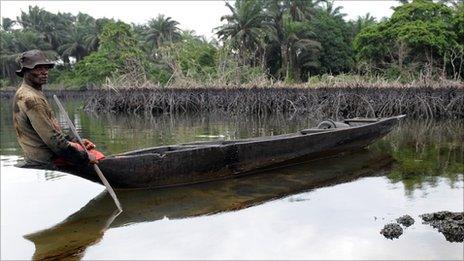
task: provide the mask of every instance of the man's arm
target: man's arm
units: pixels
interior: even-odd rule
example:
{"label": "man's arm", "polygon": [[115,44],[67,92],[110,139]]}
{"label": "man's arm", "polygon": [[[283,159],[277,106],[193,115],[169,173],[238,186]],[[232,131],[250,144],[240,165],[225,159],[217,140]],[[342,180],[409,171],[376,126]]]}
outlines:
{"label": "man's arm", "polygon": [[[82,140],[83,144],[87,150],[91,150],[95,148],[97,146],[94,143],[87,139],[83,138]],[[78,139],[73,135],[69,134],[64,135],[64,133],[63,132],[64,137],[67,141],[75,143],[79,143]]]}
{"label": "man's arm", "polygon": [[53,119],[49,117],[47,112],[48,108],[45,104],[37,103],[35,105],[25,110],[26,114],[30,121],[32,126],[47,146],[56,154],[62,157],[71,162],[78,164],[89,164],[89,159],[85,152],[77,150],[66,138],[64,134],[59,130],[55,128],[53,123]]}

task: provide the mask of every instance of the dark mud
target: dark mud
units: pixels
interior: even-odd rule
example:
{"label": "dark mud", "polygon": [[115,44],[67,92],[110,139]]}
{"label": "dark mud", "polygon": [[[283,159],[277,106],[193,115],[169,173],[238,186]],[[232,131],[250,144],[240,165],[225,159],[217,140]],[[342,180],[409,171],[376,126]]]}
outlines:
{"label": "dark mud", "polygon": [[404,227],[408,227],[415,223],[415,221],[411,216],[407,215],[404,215],[396,219],[396,223],[390,223],[384,226],[384,228],[379,232],[386,238],[391,239],[398,238],[403,234],[403,230],[400,224],[404,226]]}
{"label": "dark mud", "polygon": [[[423,221],[423,224],[427,224],[430,225],[444,235],[447,241],[452,242],[464,242],[464,212],[460,212],[440,211],[441,212],[428,213],[420,215]],[[403,234],[403,230],[400,224],[405,227],[409,227],[415,223],[415,221],[410,215],[404,215],[396,219],[396,223],[392,223],[385,225],[383,229],[380,232],[383,236],[389,239],[399,238]]]}
{"label": "dark mud", "polygon": [[412,217],[408,215],[405,215],[401,217],[397,219],[396,218],[397,223],[398,223],[406,227],[408,227],[414,224],[415,222],[415,221]]}
{"label": "dark mud", "polygon": [[402,228],[399,224],[395,223],[392,223],[385,225],[383,229],[379,232],[385,237],[389,239],[399,238],[403,233],[403,229]]}
{"label": "dark mud", "polygon": [[457,212],[442,211],[438,212],[419,215],[423,219],[423,224],[428,224],[437,229],[441,233],[445,236],[446,240],[450,242],[463,242],[464,238],[464,212]]}

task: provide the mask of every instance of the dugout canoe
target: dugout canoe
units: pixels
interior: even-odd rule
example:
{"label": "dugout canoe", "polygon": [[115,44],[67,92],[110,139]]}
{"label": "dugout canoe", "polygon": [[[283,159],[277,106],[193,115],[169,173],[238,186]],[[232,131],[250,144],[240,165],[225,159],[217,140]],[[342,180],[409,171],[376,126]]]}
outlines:
{"label": "dugout canoe", "polygon": [[[155,188],[184,185],[236,177],[309,160],[318,159],[361,149],[388,134],[397,124],[404,115],[385,118],[361,118],[347,119],[340,122],[324,121],[315,128],[301,130],[295,133],[273,136],[227,141],[202,142],[150,148],[109,156],[99,163],[99,167],[114,188]],[[101,182],[91,167],[79,169],[64,169],[62,170],[92,181]]]}
{"label": "dugout canoe", "polygon": [[251,175],[241,178],[224,180],[187,186],[158,189],[119,190],[117,194],[124,211],[115,218],[113,214],[115,210],[113,200],[106,190],[98,195],[84,206],[64,220],[51,227],[23,236],[35,244],[35,250],[32,260],[66,259],[70,257],[83,259],[83,255],[89,246],[101,241],[107,231],[116,228],[148,222],[154,222],[164,219],[174,220],[229,212],[256,206],[278,199],[287,198],[291,201],[291,196],[321,188],[333,186],[354,181],[360,178],[384,176],[390,173],[394,160],[389,153],[378,149],[366,149],[347,155],[341,155],[326,159],[316,160],[275,170],[267,171],[265,175]]}

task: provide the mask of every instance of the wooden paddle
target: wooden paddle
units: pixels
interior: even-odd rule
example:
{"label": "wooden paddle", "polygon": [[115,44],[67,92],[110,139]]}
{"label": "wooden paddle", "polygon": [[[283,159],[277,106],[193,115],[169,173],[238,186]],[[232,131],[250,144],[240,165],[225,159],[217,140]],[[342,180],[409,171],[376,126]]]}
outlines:
{"label": "wooden paddle", "polygon": [[[87,155],[89,156],[89,152],[87,150],[74,125],[70,119],[65,109],[64,108],[56,95],[52,95],[59,108],[62,114],[65,115],[65,118],[69,127],[80,144],[84,149]],[[94,169],[109,193],[113,199],[119,211],[122,212],[122,208],[120,203],[113,189],[99,168],[97,164],[93,164]]]}

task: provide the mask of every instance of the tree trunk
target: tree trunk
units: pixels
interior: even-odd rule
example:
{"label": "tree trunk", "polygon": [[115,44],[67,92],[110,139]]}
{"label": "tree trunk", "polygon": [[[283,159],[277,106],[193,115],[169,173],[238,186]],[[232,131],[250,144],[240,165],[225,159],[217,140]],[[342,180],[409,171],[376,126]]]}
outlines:
{"label": "tree trunk", "polygon": [[284,72],[281,76],[285,79],[283,80],[287,80],[289,76],[289,61],[288,48],[287,44],[282,44],[281,48],[282,64],[281,68],[282,72]]}

